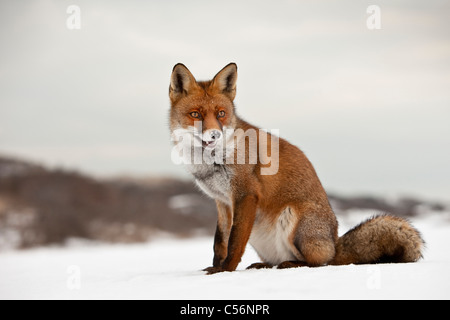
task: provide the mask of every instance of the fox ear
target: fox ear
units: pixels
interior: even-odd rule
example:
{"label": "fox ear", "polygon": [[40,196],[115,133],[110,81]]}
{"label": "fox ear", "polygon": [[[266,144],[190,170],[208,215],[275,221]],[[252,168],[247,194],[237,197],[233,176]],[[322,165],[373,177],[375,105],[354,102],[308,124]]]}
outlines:
{"label": "fox ear", "polygon": [[185,65],[179,63],[174,66],[171,77],[169,91],[169,96],[173,104],[182,97],[188,94],[191,89],[196,85],[196,80],[192,74]]}
{"label": "fox ear", "polygon": [[236,93],[237,71],[237,66],[235,63],[231,63],[226,66],[220,71],[215,76],[212,81],[212,86],[214,87],[222,93],[228,96],[232,102],[234,100]]}

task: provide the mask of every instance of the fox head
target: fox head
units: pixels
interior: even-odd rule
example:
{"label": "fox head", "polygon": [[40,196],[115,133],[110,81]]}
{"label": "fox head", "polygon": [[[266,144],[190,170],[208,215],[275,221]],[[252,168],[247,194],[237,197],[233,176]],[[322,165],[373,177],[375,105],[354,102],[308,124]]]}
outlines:
{"label": "fox head", "polygon": [[213,79],[209,81],[197,81],[185,65],[179,63],[174,66],[170,80],[169,95],[171,104],[170,117],[170,125],[171,131],[180,130],[192,133],[195,138],[200,140],[204,149],[214,149],[218,142],[225,138],[225,129],[234,129],[236,124],[235,108],[233,102],[236,94],[237,66],[235,63],[230,63],[217,73]]}
{"label": "fox head", "polygon": [[189,169],[193,172],[200,169],[195,165],[212,164],[252,164],[261,163],[261,175],[272,175],[278,172],[279,141],[278,137],[250,125],[236,116],[233,101],[236,95],[237,67],[235,63],[230,63],[217,73],[211,81],[197,81],[185,65],[179,63],[174,66],[170,80],[169,95],[171,104],[170,115],[170,128],[175,146],[172,150],[172,161],[177,164],[187,164]]}

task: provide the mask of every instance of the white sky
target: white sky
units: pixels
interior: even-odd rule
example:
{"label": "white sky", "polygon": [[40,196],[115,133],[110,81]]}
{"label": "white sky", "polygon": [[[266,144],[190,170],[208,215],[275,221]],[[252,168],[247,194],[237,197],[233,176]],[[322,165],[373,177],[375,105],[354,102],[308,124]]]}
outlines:
{"label": "white sky", "polygon": [[[238,64],[238,93],[235,101],[240,115],[248,121],[267,129],[280,129],[280,135],[301,148],[313,163],[324,185],[328,190],[346,194],[373,193],[387,195],[409,194],[439,199],[450,199],[450,18],[450,1],[325,1],[319,0],[297,1],[16,1],[0,1],[0,153],[26,157],[49,165],[75,169],[101,176],[120,174],[186,176],[182,167],[175,166],[170,159],[171,147],[167,125],[169,103],[167,94],[170,74],[174,63],[183,62],[199,80],[209,79],[231,60]],[[67,7],[73,3],[81,8],[81,30],[67,30]],[[377,4],[381,9],[381,30],[367,30],[367,6]]]}

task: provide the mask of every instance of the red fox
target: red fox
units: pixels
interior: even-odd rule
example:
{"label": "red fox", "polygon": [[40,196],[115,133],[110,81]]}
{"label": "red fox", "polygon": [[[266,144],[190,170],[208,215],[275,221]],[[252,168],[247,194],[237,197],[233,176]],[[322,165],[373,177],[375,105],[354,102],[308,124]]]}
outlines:
{"label": "red fox", "polygon": [[396,262],[415,262],[421,258],[424,242],[419,232],[405,219],[388,215],[375,216],[338,238],[338,224],[325,192],[311,163],[301,150],[287,141],[248,123],[236,115],[234,101],[236,94],[237,67],[235,63],[228,64],[209,81],[197,81],[189,70],[182,63],[174,65],[170,81],[169,95],[171,104],[170,115],[170,128],[177,145],[184,148],[185,154],[181,155],[181,148],[176,149],[180,157],[184,159],[188,170],[194,177],[197,184],[204,192],[216,201],[218,218],[214,241],[214,252],[213,265],[203,270],[210,274],[226,271],[234,271],[240,262],[248,242],[253,246],[261,260],[247,268],[289,268],[293,267]]}

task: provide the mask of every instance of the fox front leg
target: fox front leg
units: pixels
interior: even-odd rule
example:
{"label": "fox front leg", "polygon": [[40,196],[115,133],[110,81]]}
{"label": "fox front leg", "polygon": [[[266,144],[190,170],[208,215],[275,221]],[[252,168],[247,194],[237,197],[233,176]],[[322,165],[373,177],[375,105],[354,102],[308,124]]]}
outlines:
{"label": "fox front leg", "polygon": [[216,230],[214,240],[214,251],[213,266],[207,268],[203,270],[210,274],[219,272],[225,259],[226,259],[228,252],[228,243],[232,225],[233,219],[232,211],[230,207],[222,202],[217,200],[216,202],[218,213],[218,218]]}
{"label": "fox front leg", "polygon": [[227,250],[227,256],[220,266],[209,268],[206,271],[210,274],[226,271],[234,271],[240,262],[243,255],[250,236],[256,214],[257,204],[258,201],[256,195],[247,195],[235,202],[233,217],[232,218],[232,226],[229,235]]}

